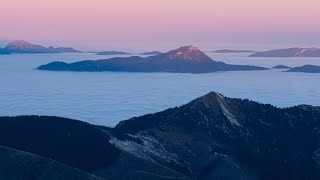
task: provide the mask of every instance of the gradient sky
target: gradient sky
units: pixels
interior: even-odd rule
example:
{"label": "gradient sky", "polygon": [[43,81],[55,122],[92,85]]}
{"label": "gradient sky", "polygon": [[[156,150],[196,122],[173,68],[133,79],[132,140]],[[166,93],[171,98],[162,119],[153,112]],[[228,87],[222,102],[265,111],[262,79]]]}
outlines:
{"label": "gradient sky", "polygon": [[55,45],[72,46],[84,49],[102,49],[106,48],[117,49],[169,49],[177,46],[191,44],[207,49],[224,48],[248,48],[257,49],[273,47],[300,46],[320,46],[320,30],[320,0],[314,0],[0,0],[0,42],[18,39],[22,39],[36,43],[43,43],[47,45]]}

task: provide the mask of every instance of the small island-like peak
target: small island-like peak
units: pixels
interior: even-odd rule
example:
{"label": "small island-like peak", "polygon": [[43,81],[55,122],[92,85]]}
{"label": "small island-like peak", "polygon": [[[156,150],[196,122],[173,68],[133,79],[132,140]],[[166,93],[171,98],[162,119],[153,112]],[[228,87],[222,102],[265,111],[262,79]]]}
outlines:
{"label": "small island-like peak", "polygon": [[156,51],[149,51],[151,52],[146,52],[139,54],[142,55],[149,55],[149,56],[162,54],[162,52]]}
{"label": "small island-like peak", "polygon": [[227,49],[219,49],[211,52],[214,53],[255,53],[255,51],[251,50],[241,50]]}
{"label": "small island-like peak", "polygon": [[97,52],[96,55],[105,55],[109,56],[114,55],[129,55],[131,54],[126,52],[120,51],[100,51],[102,52]]}
{"label": "small island-like peak", "polygon": [[291,67],[283,65],[277,65],[271,68],[275,69],[290,69]]}
{"label": "small island-like peak", "polygon": [[296,72],[311,73],[320,73],[320,66],[307,64],[308,65],[305,65],[297,67],[292,68],[285,72]]}
{"label": "small island-like peak", "polygon": [[33,45],[24,40],[15,40],[13,41],[9,43],[8,43],[6,47],[8,48],[10,47],[25,48],[30,47]]}
{"label": "small island-like peak", "polygon": [[13,41],[8,43],[4,48],[0,49],[0,54],[36,54],[55,53],[75,52],[82,52],[69,47],[58,47],[56,48],[52,46],[46,47],[39,45],[30,43],[24,40],[15,40]]}

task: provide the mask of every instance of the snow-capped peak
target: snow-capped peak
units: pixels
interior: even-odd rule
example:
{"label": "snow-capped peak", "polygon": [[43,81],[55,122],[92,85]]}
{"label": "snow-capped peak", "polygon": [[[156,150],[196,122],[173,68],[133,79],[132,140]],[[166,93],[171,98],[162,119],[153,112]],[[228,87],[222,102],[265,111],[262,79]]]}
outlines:
{"label": "snow-capped peak", "polygon": [[192,46],[186,46],[173,50],[172,50],[164,54],[166,55],[168,59],[175,60],[183,60],[201,62],[209,62],[213,60],[196,47]]}
{"label": "snow-capped peak", "polygon": [[7,47],[19,47],[20,48],[25,47],[31,44],[23,40],[16,40],[14,41],[13,41],[9,43],[8,43]]}

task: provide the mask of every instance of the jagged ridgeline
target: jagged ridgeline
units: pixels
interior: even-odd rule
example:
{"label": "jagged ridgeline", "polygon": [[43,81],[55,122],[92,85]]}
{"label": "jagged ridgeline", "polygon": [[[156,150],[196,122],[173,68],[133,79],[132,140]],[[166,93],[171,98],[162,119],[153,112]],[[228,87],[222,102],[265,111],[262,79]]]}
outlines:
{"label": "jagged ridgeline", "polygon": [[[212,92],[185,105],[168,109],[164,111],[133,118],[121,122],[114,128],[93,125],[69,119],[53,117],[26,116],[16,117],[0,117],[0,145],[31,153],[58,161],[89,174],[93,174],[99,178],[110,179],[208,179],[241,180],[245,179],[256,180],[281,180],[285,179],[296,180],[320,180],[320,107],[303,105],[287,108],[280,108],[247,100],[228,98],[216,93]],[[37,178],[41,179],[41,172],[33,170]],[[79,171],[67,171],[78,175]],[[60,165],[51,168],[52,172],[56,167],[65,167]],[[23,166],[29,166],[25,162]],[[36,169],[37,165],[32,166]]]}

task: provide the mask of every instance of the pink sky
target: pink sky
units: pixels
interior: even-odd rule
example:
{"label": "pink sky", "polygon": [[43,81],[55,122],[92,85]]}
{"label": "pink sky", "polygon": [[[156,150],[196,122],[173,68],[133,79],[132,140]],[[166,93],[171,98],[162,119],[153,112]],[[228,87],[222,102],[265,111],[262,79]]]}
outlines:
{"label": "pink sky", "polygon": [[57,45],[63,45],[93,49],[97,48],[148,49],[169,49],[178,45],[192,44],[210,49],[228,46],[241,47],[249,47],[254,44],[258,48],[273,44],[290,46],[294,45],[315,46],[319,45],[320,33],[320,0],[314,0],[0,0],[0,40],[24,39],[29,41]]}

